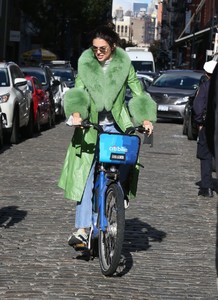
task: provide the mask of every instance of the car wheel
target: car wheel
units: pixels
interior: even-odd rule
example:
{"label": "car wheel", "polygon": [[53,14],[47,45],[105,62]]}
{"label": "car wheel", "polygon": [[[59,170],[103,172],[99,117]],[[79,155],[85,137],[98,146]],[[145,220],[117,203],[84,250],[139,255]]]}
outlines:
{"label": "car wheel", "polygon": [[197,137],[194,136],[193,131],[192,120],[191,116],[189,116],[188,121],[188,125],[187,134],[188,140],[196,140]]}
{"label": "car wheel", "polygon": [[19,113],[18,109],[15,109],[13,119],[12,129],[11,133],[10,142],[13,144],[18,144],[20,141],[20,136],[19,119]]}
{"label": "car wheel", "polygon": [[50,111],[48,115],[48,119],[47,126],[46,125],[47,129],[51,129],[53,124],[51,123],[53,123],[52,120],[52,112]]}
{"label": "car wheel", "polygon": [[53,127],[55,126],[56,122],[56,117],[55,110],[52,110],[51,115],[51,123]]}
{"label": "car wheel", "polygon": [[62,120],[65,120],[66,116],[65,115],[64,109],[65,108],[61,107],[61,112]]}
{"label": "car wheel", "polygon": [[27,126],[26,125],[23,129],[23,134],[25,138],[31,138],[33,137],[34,129],[34,121],[33,112],[33,108],[31,105],[29,119]]}
{"label": "car wheel", "polygon": [[4,143],[3,136],[3,134],[2,119],[0,115],[0,147],[1,149]]}
{"label": "car wheel", "polygon": [[64,120],[65,116],[64,110],[62,106],[61,107],[61,103],[60,105],[58,119],[60,121]]}
{"label": "car wheel", "polygon": [[183,124],[183,132],[182,130],[183,135],[187,135],[187,126],[185,118],[184,117]]}
{"label": "car wheel", "polygon": [[41,130],[40,117],[40,113],[38,108],[36,116],[35,130],[38,134]]}

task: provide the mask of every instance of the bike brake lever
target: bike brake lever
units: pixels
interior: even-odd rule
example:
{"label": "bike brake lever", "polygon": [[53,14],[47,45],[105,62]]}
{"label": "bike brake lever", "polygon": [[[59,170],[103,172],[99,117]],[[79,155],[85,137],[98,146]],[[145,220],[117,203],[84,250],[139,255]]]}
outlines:
{"label": "bike brake lever", "polygon": [[125,134],[130,134],[135,133],[135,128],[133,127],[129,127],[125,130]]}
{"label": "bike brake lever", "polygon": [[143,144],[147,144],[151,146],[149,147],[153,147],[153,134],[152,132],[149,136],[145,131],[144,135],[144,139]]}

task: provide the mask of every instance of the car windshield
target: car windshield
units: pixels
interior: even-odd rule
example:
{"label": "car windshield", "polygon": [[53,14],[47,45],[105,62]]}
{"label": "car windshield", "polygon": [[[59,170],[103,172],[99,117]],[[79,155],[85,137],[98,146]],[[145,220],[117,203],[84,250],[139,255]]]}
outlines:
{"label": "car windshield", "polygon": [[26,71],[23,71],[24,74],[27,75],[33,76],[37,78],[42,84],[42,85],[46,85],[47,83],[45,75],[43,73],[35,71],[36,70],[30,70]]}
{"label": "car windshield", "polygon": [[53,75],[58,77],[62,77],[60,78],[64,81],[74,81],[74,77],[72,71],[68,70],[62,70],[56,69],[52,69]]}
{"label": "car windshield", "polygon": [[0,85],[1,87],[10,86],[8,74],[7,69],[0,69]]}
{"label": "car windshield", "polygon": [[201,78],[199,77],[195,77],[190,75],[184,74],[186,75],[178,74],[163,74],[155,80],[152,84],[152,86],[159,87],[167,87],[179,89],[185,89],[194,90],[198,88]]}
{"label": "car windshield", "polygon": [[135,69],[135,71],[144,71],[151,72],[155,71],[153,69],[153,63],[150,61],[132,61],[132,63]]}

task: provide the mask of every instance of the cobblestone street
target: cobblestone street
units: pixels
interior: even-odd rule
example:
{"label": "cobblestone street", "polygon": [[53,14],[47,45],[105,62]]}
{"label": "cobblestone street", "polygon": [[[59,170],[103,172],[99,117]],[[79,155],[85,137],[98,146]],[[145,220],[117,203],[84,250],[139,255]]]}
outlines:
{"label": "cobblestone street", "polygon": [[120,275],[107,278],[101,274],[98,258],[88,261],[74,259],[72,249],[67,243],[67,239],[74,225],[75,203],[64,199],[62,190],[57,187],[57,183],[66,152],[73,131],[62,122],[54,128],[43,132],[38,136],[9,147],[5,146],[0,154],[1,173],[0,193],[0,299],[26,300],[59,299],[88,300],[86,299],[115,300],[156,300],[160,299],[173,300],[195,299],[218,300],[217,285],[216,249],[217,231],[217,195],[211,199],[198,197],[198,184],[200,177],[199,161],[196,157],[196,141],[188,141],[186,136],[182,135],[182,124],[160,122],[155,125],[154,148],[142,144],[140,152],[141,164],[145,166],[141,170],[137,197],[126,211],[126,229],[123,253],[126,263]]}

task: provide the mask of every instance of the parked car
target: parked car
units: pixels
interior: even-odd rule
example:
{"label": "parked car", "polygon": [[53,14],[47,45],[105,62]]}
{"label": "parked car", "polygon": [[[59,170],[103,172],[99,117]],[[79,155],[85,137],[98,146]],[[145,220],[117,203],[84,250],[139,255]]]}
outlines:
{"label": "parked car", "polygon": [[51,69],[54,76],[56,76],[60,77],[62,81],[66,83],[67,87],[71,88],[74,87],[75,81],[75,72],[71,65],[69,61],[61,60],[55,60],[50,62],[49,66]]}
{"label": "parked car", "polygon": [[56,99],[55,97],[55,104],[56,102],[60,103],[59,116],[60,119],[65,119],[64,104],[64,96],[67,90],[69,90],[69,88],[66,84],[60,77],[56,76],[55,77],[58,81],[59,79],[60,85],[58,87],[58,91],[55,95]]}
{"label": "parked car", "polygon": [[59,108],[59,103],[55,103],[54,98],[55,100],[55,95],[58,91],[58,85],[61,83],[55,79],[49,67],[45,65],[42,65],[38,67],[23,67],[21,68],[24,74],[27,76],[27,75],[36,77],[41,83],[43,88],[47,93],[49,97],[51,103],[52,111],[52,124],[54,127],[55,123],[56,112]]}
{"label": "parked car", "polygon": [[[188,102],[186,103],[184,111],[183,128],[183,134],[186,135],[189,140],[197,140],[198,134],[198,127],[194,119],[193,103],[195,98],[196,94],[194,96],[189,98]],[[206,80],[208,80],[208,78],[206,76],[202,78],[202,82]],[[197,91],[196,92],[197,94]]]}
{"label": "parked car", "polygon": [[137,73],[137,76],[138,78],[141,82],[145,90],[146,92],[149,86],[150,86],[154,79],[154,77],[146,74]]}
{"label": "parked car", "polygon": [[[137,73],[137,77],[139,80],[141,84],[144,91],[147,91],[148,88],[153,81],[153,77],[149,76],[150,75],[141,74]],[[127,104],[132,97],[131,91],[130,91],[129,87],[127,87],[126,91],[125,100]]]}
{"label": "parked car", "polygon": [[3,128],[4,134],[8,139],[10,143],[16,144],[20,141],[21,133],[22,133],[24,137],[29,138],[33,136],[33,103],[32,96],[27,84],[27,81],[19,66],[12,62],[0,62],[0,107],[2,112],[5,116],[6,120],[3,124]]}
{"label": "parked car", "polygon": [[159,75],[150,85],[147,90],[156,102],[158,107],[157,116],[158,118],[162,118],[180,121],[183,121],[184,115],[185,106],[189,99],[194,97],[201,81],[202,81],[205,76],[203,71],[187,70],[168,70]]}
{"label": "parked car", "polygon": [[41,130],[41,126],[45,125],[49,128],[53,127],[52,126],[52,107],[48,94],[44,91],[41,83],[36,77],[32,76],[26,76],[28,86],[32,93],[33,102],[34,114],[34,128],[36,132],[40,132]]}

